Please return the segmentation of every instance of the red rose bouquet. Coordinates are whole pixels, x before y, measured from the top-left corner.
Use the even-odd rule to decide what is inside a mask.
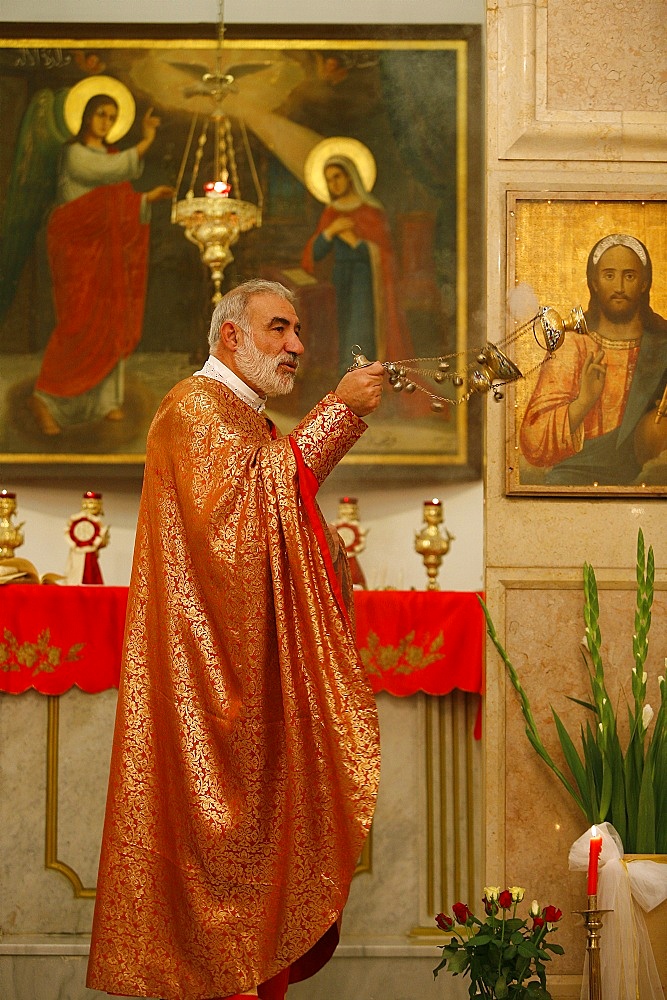
[[[547,935],[554,930],[562,915],[562,911],[551,905],[541,908],[534,899],[526,919],[517,916],[517,908],[524,896],[524,889],[514,886],[501,891],[499,887],[487,886],[484,890],[485,919],[481,920],[463,903],[456,903],[452,908],[453,917],[441,912],[436,918],[437,927],[452,935],[449,942],[441,947],[442,959],[434,971],[434,977],[443,969],[455,975],[470,976],[469,996],[491,998],[498,1000],[551,1000],[546,985],[545,963],[551,959],[549,952],[563,955],[563,948],[547,940]]]

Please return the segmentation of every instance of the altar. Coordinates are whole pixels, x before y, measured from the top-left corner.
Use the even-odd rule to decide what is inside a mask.
[[[54,980],[68,972],[82,987],[68,998],[96,995],[83,989],[103,817],[127,597],[127,587],[10,584],[0,587],[0,768],[5,806],[0,838],[3,860],[0,897],[3,925],[13,928],[0,942],[0,983],[21,981],[21,996],[51,1000]],[[480,707],[483,684],[484,619],[477,593],[389,591],[355,591],[355,616],[360,656],[377,696],[383,748],[383,768],[378,807],[369,846],[359,860],[335,962],[345,961],[344,978],[357,976],[355,962],[369,957],[416,961],[425,967],[420,976],[428,985],[436,935],[434,914],[481,882],[481,742]],[[318,981],[326,996],[326,970],[308,986],[308,997],[317,997]]]

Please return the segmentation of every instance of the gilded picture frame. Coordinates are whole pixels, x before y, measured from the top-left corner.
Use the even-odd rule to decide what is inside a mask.
[[[230,122],[241,197],[253,203],[262,198],[262,226],[241,235],[223,277],[222,292],[255,275],[282,281],[296,294],[306,352],[293,394],[268,408],[279,429],[286,434],[325,392],[334,388],[353,352],[339,350],[341,295],[327,260],[305,269],[305,250],[324,208],[310,192],[304,173],[305,153],[321,140],[354,140],[369,149],[377,171],[372,193],[384,216],[388,232],[384,269],[373,274],[374,313],[389,331],[396,310],[407,336],[392,342],[416,357],[464,354],[484,339],[482,312],[482,179],[481,38],[479,26],[297,26],[228,26],[221,42],[215,25],[141,26],[4,24],[0,41],[0,117],[4,139],[0,153],[0,415],[0,464],[19,473],[94,465],[142,471],[147,430],[160,399],[176,382],[197,370],[205,360],[213,290],[210,271],[173,217],[173,202],[185,196],[192,164],[180,162],[192,127],[195,143],[213,106],[201,80],[218,66],[235,76],[222,107]],[[88,306],[58,307],[58,277],[53,258],[63,241],[49,230],[55,206],[67,197],[62,180],[63,148],[76,142],[63,119],[68,94],[85,80],[95,89],[98,75],[122,82],[135,100],[136,112],[131,129],[116,143],[121,152],[142,141],[142,119],[148,112],[160,121],[133,189],[145,195],[162,185],[179,188],[175,197],[151,204],[144,296],[106,311],[142,317],[140,337],[116,352],[122,374],[113,420],[96,405],[89,413],[74,406],[92,390],[73,380],[72,370],[98,350],[106,320],[100,317],[75,349],[61,332],[62,356],[55,356],[53,336],[62,321],[58,308],[77,318]],[[369,430],[344,461],[349,465],[409,475],[414,466],[429,467],[452,479],[478,479],[481,468],[481,400],[460,406],[451,387],[451,402],[440,415],[431,411],[429,397],[418,391],[410,404],[389,390],[383,408],[369,420]],[[78,295],[89,281],[95,289],[112,284],[86,265],[80,252],[67,265]],[[34,396],[65,402],[53,429]],[[214,155],[211,138],[200,147],[200,182]],[[56,391],[45,373],[47,353],[55,373]],[[391,336],[387,334],[386,360],[405,360],[391,355]],[[101,300],[90,291],[91,316]]]
[[[507,495],[661,497],[667,492],[667,198],[658,193],[542,192],[509,192],[507,196],[507,313],[506,351],[525,377],[513,382],[507,396]],[[559,344],[550,352],[543,324],[543,311],[548,307],[556,312],[546,317],[558,335]]]

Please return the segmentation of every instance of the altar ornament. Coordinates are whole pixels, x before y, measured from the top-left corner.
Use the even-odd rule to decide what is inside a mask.
[[[213,107],[211,113],[203,119],[192,163],[189,186],[184,197],[179,199],[183,178],[191,153],[199,116],[193,117],[177,180],[172,206],[171,222],[182,226],[187,239],[198,247],[202,261],[209,269],[214,288],[212,302],[215,307],[222,297],[221,288],[225,269],[234,259],[231,249],[237,242],[241,234],[261,226],[263,197],[244,122],[240,122],[242,140],[256,193],[257,204],[242,200],[231,121],[221,108],[227,94],[234,89],[234,76],[264,68],[266,64],[232,67],[233,72],[222,73],[222,58],[224,35],[224,1],[218,0],[219,18],[215,73],[205,73],[199,85],[187,88],[184,95],[210,97]],[[201,195],[195,194],[201,164],[208,139],[209,131],[213,132],[213,176],[204,181]],[[233,190],[237,197],[229,197]]]
[[[98,554],[99,550],[107,546],[109,541],[109,527],[102,522],[103,509],[102,493],[87,491],[83,496],[80,511],[69,519],[65,532],[71,546],[64,581],[66,585],[93,584],[103,584],[103,579],[99,565]]]
[[[442,503],[439,499],[435,498],[424,502],[423,511],[425,526],[415,533],[415,551],[421,555],[426,569],[428,579],[427,590],[440,590],[437,579],[442,560],[449,550],[451,541],[455,539],[446,528],[441,532],[439,526],[443,523],[444,511]]]
[[[582,308],[576,305],[564,320],[552,306],[541,307],[535,316],[518,327],[498,345],[488,341],[484,347],[440,356],[381,362],[388,374],[388,381],[394,392],[411,394],[418,390],[431,398],[431,409],[435,412],[447,412],[448,406],[464,404],[475,394],[491,394],[497,403],[504,398],[503,386],[526,377],[548,360],[563,343],[566,332],[587,333],[587,326]],[[545,354],[538,364],[524,374],[502,349],[530,332]],[[366,367],[373,363],[363,353],[359,344],[352,348],[353,362],[348,371]],[[437,385],[448,383],[454,388],[454,397],[439,395],[421,383],[425,380],[431,380]]]
[[[342,539],[347,555],[351,573],[353,588],[359,590],[367,590],[366,578],[356,557],[365,549],[367,530],[360,524],[358,510],[358,501],[356,497],[345,496],[339,499],[338,515],[333,525]]]
[[[13,559],[15,550],[24,543],[24,535],[22,529],[25,522],[14,524],[13,519],[17,509],[16,494],[3,489],[0,493],[0,560]]]

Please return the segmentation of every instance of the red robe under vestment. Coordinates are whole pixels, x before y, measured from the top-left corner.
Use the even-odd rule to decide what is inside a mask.
[[[326,530],[313,493],[366,427],[333,393],[318,404],[288,437],[272,441],[268,422],[219,382],[198,375],[178,384],[165,398],[151,428],[137,533],[88,978],[89,987],[123,995],[199,1000],[242,992],[296,964],[295,980],[319,968],[310,951],[339,918],[373,813],[379,773],[379,745],[375,702],[359,659],[326,542]]]

